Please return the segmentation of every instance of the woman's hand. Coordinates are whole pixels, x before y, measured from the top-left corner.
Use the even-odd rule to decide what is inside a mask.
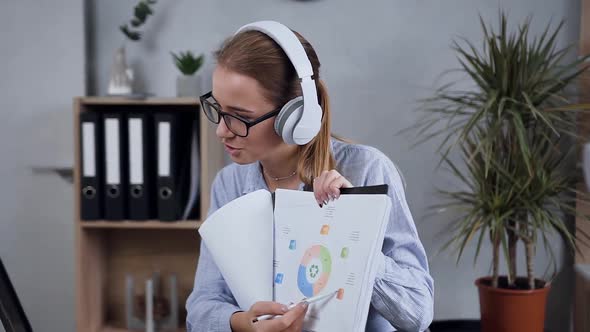
[[[317,201],[320,206],[327,204],[330,201],[339,198],[340,194],[340,188],[345,188],[352,187],[351,183],[339,173],[335,170],[328,171],[323,171],[319,177],[313,179],[313,184],[314,194]]]
[[[265,301],[255,302],[247,312],[238,312],[233,314],[230,319],[230,324],[233,332],[239,332],[301,332],[305,315],[308,307],[307,303],[303,303],[299,304],[290,310],[284,305],[276,302]],[[257,321],[255,319],[256,317],[267,314],[274,315],[283,315],[272,319]]]

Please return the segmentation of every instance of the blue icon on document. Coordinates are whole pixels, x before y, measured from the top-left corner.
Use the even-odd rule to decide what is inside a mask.
[[[283,273],[279,273],[276,275],[275,282],[277,284],[282,284],[283,278]]]

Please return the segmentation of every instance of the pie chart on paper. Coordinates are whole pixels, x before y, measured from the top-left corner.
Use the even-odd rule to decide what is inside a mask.
[[[306,250],[301,261],[298,273],[298,288],[306,298],[318,295],[328,282],[331,270],[331,257],[329,251],[326,247],[319,245],[314,245]]]

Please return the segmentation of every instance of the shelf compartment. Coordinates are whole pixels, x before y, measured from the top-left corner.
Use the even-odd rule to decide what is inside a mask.
[[[90,319],[84,322],[79,321],[78,330],[115,331],[126,331],[125,304],[125,286],[127,273],[134,277],[135,294],[141,296],[145,293],[145,281],[157,270],[160,274],[160,293],[167,298],[169,276],[176,273],[179,315],[178,331],[182,331],[186,317],[185,301],[192,290],[199,251],[200,239],[197,235],[190,232],[156,232],[144,229],[131,232],[120,232],[114,229],[101,229],[92,232],[80,230],[86,252],[83,263],[80,267],[88,277],[79,281],[79,285],[85,296],[78,298],[84,303],[79,303],[78,314]]]

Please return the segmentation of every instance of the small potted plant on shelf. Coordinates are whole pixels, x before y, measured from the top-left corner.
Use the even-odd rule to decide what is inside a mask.
[[[146,22],[149,16],[154,15],[153,5],[156,5],[156,0],[140,0],[134,8],[134,16],[129,22],[129,24],[124,24],[119,27],[125,38],[122,45],[116,50],[111,71],[108,87],[108,95],[131,95],[133,92],[133,71],[128,67],[126,57],[126,41],[136,42],[142,39],[142,33],[140,29]]]
[[[180,52],[177,54],[171,52],[175,65],[182,74],[177,77],[176,86],[177,97],[198,97],[202,92],[200,76],[196,74],[202,66],[204,61],[204,55],[195,56],[190,50],[185,52]]]
[[[588,235],[578,228],[578,239],[567,224],[576,213],[576,198],[583,203],[589,203],[590,195],[575,189],[581,180],[580,172],[572,170],[571,161],[579,137],[576,127],[576,114],[589,109],[590,105],[573,104],[569,88],[586,68],[583,64],[587,57],[567,62],[570,48],[557,48],[556,39],[563,23],[552,30],[549,25],[540,36],[530,36],[530,18],[519,25],[514,33],[509,32],[506,16],[501,11],[499,28],[496,32],[480,18],[483,35],[483,47],[479,49],[466,39],[452,44],[460,63],[459,74],[468,79],[468,88],[463,80],[459,88],[455,82],[444,85],[436,91],[433,97],[422,100],[420,109],[425,115],[413,126],[405,130],[414,130],[421,142],[435,138],[439,140],[440,161],[462,185],[459,190],[438,190],[445,200],[433,207],[435,211],[456,211],[456,217],[450,240],[443,248],[456,248],[458,262],[467,244],[473,240],[477,243],[475,255],[476,261],[484,239],[489,239],[492,251],[492,275],[480,278],[475,282],[479,291],[482,331],[493,332],[515,331],[524,332],[543,332],[546,301],[551,282],[534,276],[534,262],[538,238],[553,257],[549,235],[554,232],[559,234],[568,248],[577,249],[579,243],[587,243]],[[520,276],[517,271],[517,246],[520,242],[524,245],[526,261],[526,275]],[[500,254],[505,256],[507,275],[499,276]],[[585,222],[590,216],[583,216]]]

